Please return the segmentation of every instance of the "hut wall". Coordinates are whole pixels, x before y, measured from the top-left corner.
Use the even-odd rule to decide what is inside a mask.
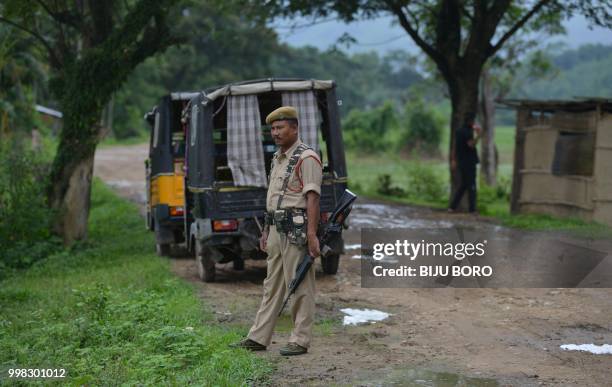
[[[595,111],[587,112],[571,112],[557,111],[552,114],[535,112],[523,115],[523,126],[516,129],[524,131],[523,165],[518,176],[521,180],[519,197],[519,212],[540,213],[566,217],[575,217],[587,220],[592,219],[594,206],[593,200],[595,195],[594,177],[590,176],[566,175],[553,175],[552,168],[555,158],[556,143],[560,132],[582,132],[595,131],[597,123],[597,115]]]
[[[527,170],[541,170],[550,173],[554,157],[555,145],[557,137],[557,131],[552,129],[527,129],[525,136],[525,159],[524,168]]]
[[[552,206],[559,205],[565,207],[576,207],[583,210],[592,211],[593,209],[592,199],[593,195],[593,189],[592,178],[580,177],[556,176],[549,172],[523,171],[522,175],[523,181],[521,196],[521,204],[535,204]],[[546,212],[555,215],[562,215],[548,211]],[[563,213],[567,213],[564,208]]]
[[[595,207],[593,220],[610,225],[612,226],[612,114],[608,113],[604,113],[598,125],[596,141],[595,168],[594,174],[595,176],[594,194],[595,200]]]
[[[596,130],[598,119],[598,113],[594,110],[590,111],[584,112],[572,112],[558,111],[553,114],[551,121],[551,125],[556,131],[577,132],[593,131]]]

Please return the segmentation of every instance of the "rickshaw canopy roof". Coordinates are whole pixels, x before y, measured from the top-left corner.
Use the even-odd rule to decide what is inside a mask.
[[[262,79],[228,84],[207,89],[201,92],[206,100],[213,101],[220,97],[232,95],[250,95],[263,93],[273,91],[291,91],[314,90],[326,90],[331,89],[335,86],[335,82],[331,80],[299,79],[292,78],[290,79],[283,79],[271,78],[269,79]],[[172,93],[172,99],[186,99],[195,97],[199,93]]]

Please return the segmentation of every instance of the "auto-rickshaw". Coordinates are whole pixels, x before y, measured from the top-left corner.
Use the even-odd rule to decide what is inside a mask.
[[[334,81],[299,79],[262,79],[214,87],[204,90],[191,99],[183,114],[187,125],[186,170],[186,191],[189,197],[187,212],[193,219],[186,233],[189,249],[195,253],[200,279],[209,282],[215,280],[215,264],[233,261],[234,269],[244,268],[244,259],[262,259],[267,256],[260,250],[258,242],[263,224],[266,207],[267,180],[262,184],[250,186],[236,181],[236,166],[228,162],[228,153],[235,154],[235,133],[228,137],[230,127],[250,119],[244,115],[250,115],[259,136],[247,147],[243,144],[242,152],[264,155],[260,157],[261,173],[269,177],[272,158],[277,148],[271,137],[269,126],[265,124],[265,118],[270,112],[292,100],[297,101],[295,92],[310,98],[310,105],[306,107],[317,116],[316,124],[317,144],[308,144],[318,149],[323,165],[323,181],[320,204],[323,221],[335,207],[347,185],[346,165]],[[339,256],[343,251],[343,242],[340,237],[331,254],[321,260],[323,273],[334,274],[338,271]],[[250,105],[232,109],[239,97],[247,98]],[[300,132],[304,126],[300,114]],[[298,111],[307,109],[296,106]]]
[[[150,126],[149,158],[145,161],[146,175],[146,225],[148,229],[155,232],[156,248],[159,255],[168,256],[172,245],[181,243],[185,241],[185,229],[188,221],[185,210],[184,172],[185,162],[185,138],[186,126],[181,120],[181,112],[188,103],[198,93],[172,93],[161,98],[159,102],[145,117]]]

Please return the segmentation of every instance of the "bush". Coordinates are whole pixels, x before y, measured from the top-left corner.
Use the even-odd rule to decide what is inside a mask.
[[[52,214],[46,205],[44,189],[48,172],[48,164],[39,156],[30,150],[24,143],[24,139],[12,138],[0,144],[0,269],[7,268],[24,268],[59,248],[59,241],[51,237],[50,229]]]
[[[404,120],[406,124],[403,137],[400,142],[403,151],[414,152],[433,157],[439,156],[440,152],[439,148],[440,146],[444,122],[440,117],[438,117],[432,109],[426,107],[422,98],[418,97],[413,100],[406,105],[404,116]]]
[[[477,203],[479,212],[483,214],[493,214],[496,210],[501,208],[508,209],[509,207],[511,191],[511,177],[499,174],[497,178],[497,186],[487,186],[481,179],[478,190]]]
[[[377,177],[377,192],[380,194],[390,196],[396,196],[401,197],[406,194],[405,190],[400,187],[393,185],[390,174],[384,174]]]
[[[408,195],[420,201],[435,202],[445,202],[447,198],[448,187],[443,178],[436,172],[432,166],[420,163],[414,163],[408,170],[409,183],[408,184]]]
[[[511,178],[508,176],[498,175],[496,190],[496,194],[498,198],[502,199],[507,202],[510,202],[510,198],[511,194],[512,186]]]
[[[432,166],[416,162],[410,165],[407,169],[407,187],[401,187],[397,185],[392,181],[392,177],[388,174],[379,175],[377,178],[377,185],[376,192],[382,195],[407,198],[419,203],[428,203],[435,202],[442,203],[447,200],[448,186],[440,175],[435,170]]]
[[[488,186],[481,181],[481,183],[479,186],[478,201],[484,204],[489,204],[497,202],[509,203],[510,199],[511,185],[511,181],[509,177],[501,175],[499,175],[497,179],[497,186]]]
[[[345,142],[349,149],[357,149],[360,151],[381,153],[389,149],[390,143],[388,137],[388,133],[394,130],[398,125],[396,113],[393,105],[389,100],[379,107],[367,111],[363,111],[355,109],[350,111],[343,123],[343,130],[345,134]]]

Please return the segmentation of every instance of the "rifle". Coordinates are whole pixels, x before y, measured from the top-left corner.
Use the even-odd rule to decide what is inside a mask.
[[[321,249],[321,256],[326,258],[332,251],[328,244],[341,236],[343,224],[352,210],[352,205],[358,197],[346,188],[336,207],[329,218],[328,222],[324,227],[324,231],[319,239]],[[303,281],[306,275],[312,266],[314,259],[308,252],[302,259],[297,267],[295,277],[291,282],[288,289],[288,293],[280,310],[278,315],[281,315],[291,296]]]

